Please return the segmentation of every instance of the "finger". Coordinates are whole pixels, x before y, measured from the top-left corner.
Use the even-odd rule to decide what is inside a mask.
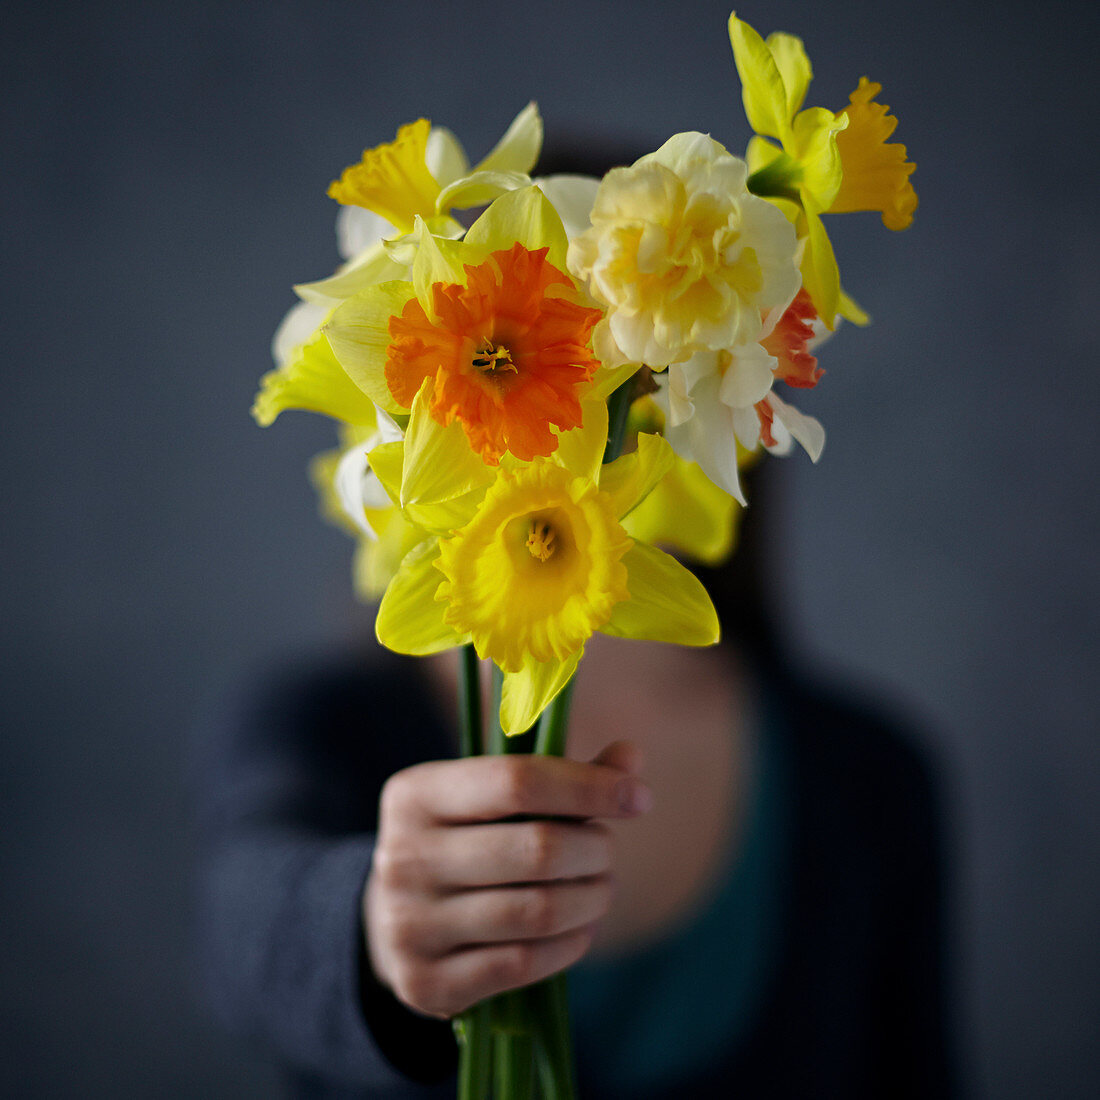
[[[556,937],[460,950],[437,960],[418,977],[410,999],[400,987],[396,991],[409,1003],[430,1015],[451,1016],[494,994],[532,984],[567,968],[577,962],[592,944],[592,929],[579,929]]]
[[[591,822],[532,821],[520,823],[500,823],[452,827],[432,831],[433,843],[438,845],[433,862],[436,887],[440,890],[584,878],[607,874],[612,868],[613,838],[604,826]]]
[[[431,909],[431,923],[420,928],[415,949],[430,955],[443,955],[457,948],[555,937],[593,924],[607,914],[612,898],[611,877],[605,877],[537,886],[522,886],[471,890],[451,895]]]
[[[638,776],[644,770],[645,762],[644,751],[634,742],[622,740],[613,742],[607,746],[592,760],[593,764],[601,765],[617,769],[631,775]]]
[[[389,780],[383,792],[384,815],[452,823],[491,821],[522,814],[586,818],[594,817],[625,818],[646,812],[652,804],[652,793],[642,780],[612,767],[557,758],[528,755],[486,756],[421,764],[398,773]]]

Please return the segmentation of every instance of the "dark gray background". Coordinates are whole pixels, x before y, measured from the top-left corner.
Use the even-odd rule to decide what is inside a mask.
[[[540,100],[550,141],[605,135],[649,149],[679,129],[704,129],[739,152],[748,139],[719,2],[447,5],[405,0],[399,3],[7,4],[0,83],[3,213],[3,691],[0,703],[1,1093],[14,1096],[270,1096],[272,1067],[216,1032],[193,1001],[188,941],[187,729],[203,702],[264,658],[349,637],[370,625],[350,599],[348,543],[318,522],[303,465],[333,437],[322,418],[292,414],[264,433],[246,415],[292,283],[326,274],[336,261],[328,181],[347,163],[421,113],[453,128],[479,157],[528,98]],[[883,80],[914,160],[921,207],[911,232],[891,235],[870,215],[830,221],[847,286],[878,320],[867,332],[845,329],[822,355],[828,377],[799,405],[824,420],[830,438],[820,466],[790,458],[775,561],[788,631],[817,667],[870,686],[925,722],[953,792],[959,996],[973,1087],[984,1098],[1093,1097],[1100,1086],[1100,740],[1097,736],[1097,267],[1095,21],[1087,4],[758,3],[740,13],[760,29],[801,33],[817,69],[810,103],[840,106],[861,73]]]

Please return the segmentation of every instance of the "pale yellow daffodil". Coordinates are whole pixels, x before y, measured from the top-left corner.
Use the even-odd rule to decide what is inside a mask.
[[[859,324],[866,323],[866,315],[842,292],[835,257],[820,215],[860,210],[880,211],[888,228],[901,230],[909,225],[918,200],[908,178],[916,166],[906,160],[905,146],[885,143],[897,124],[886,107],[872,101],[882,87],[862,78],[847,107],[835,113],[824,108],[802,108],[813,73],[800,38],[776,31],[765,40],[734,13],[729,18],[729,33],[748,121],[759,136],[749,144],[750,189],[773,200],[796,224],[806,243],[802,264],[803,281],[823,322],[832,329],[837,313]]]
[[[380,642],[399,653],[425,655],[472,642],[480,658],[492,659],[504,672],[500,723],[508,735],[525,731],[570,679],[594,631],[615,636],[705,646],[718,640],[719,624],[713,605],[699,581],[670,555],[628,536],[621,522],[671,468],[674,459],[668,444],[658,436],[641,435],[637,451],[601,466],[602,434],[588,429],[576,446],[528,463],[503,459],[488,485],[445,502],[405,509],[424,530],[424,538],[405,558],[381,601],[375,626]],[[408,444],[398,442],[371,452],[371,463],[392,495],[398,495]]]
[[[322,516],[357,540],[352,570],[356,595],[367,601],[379,599],[405,556],[423,537],[423,532],[412,524],[392,501],[369,465],[367,455],[370,450],[394,438],[395,429],[383,419],[383,430],[343,425],[339,427],[340,449],[321,453],[310,463],[310,478],[318,494]]]

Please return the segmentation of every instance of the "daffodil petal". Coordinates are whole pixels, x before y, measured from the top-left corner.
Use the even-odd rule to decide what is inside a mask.
[[[735,63],[742,85],[742,96],[747,118],[751,126],[757,133],[783,140],[789,130],[788,95],[781,72],[768,45],[754,29],[731,12],[728,27]]]
[[[425,162],[429,172],[439,185],[444,188],[454,181],[469,174],[469,163],[462,145],[451,131],[445,127],[433,125],[428,136],[425,153]]]
[[[400,500],[400,491],[404,454],[404,441],[397,441],[379,444],[370,450],[367,457],[371,468],[391,499],[397,504]]]
[[[674,453],[667,440],[656,434],[639,433],[637,450],[629,454],[621,456],[600,471],[600,489],[612,497],[615,514],[621,519],[634,509],[672,468],[674,461]]]
[[[380,407],[390,413],[398,414],[405,411],[395,400],[385,379],[385,363],[390,342],[389,317],[400,313],[413,294],[413,285],[403,281],[391,281],[369,287],[336,308],[323,330],[337,359],[354,383]]]
[[[424,221],[418,217],[413,231],[418,245],[412,267],[412,280],[417,298],[430,317],[433,313],[431,288],[434,283],[455,284],[464,282],[463,259],[464,248],[463,243],[433,235]]]
[[[592,387],[589,393],[590,397],[606,400],[619,386],[640,370],[642,364],[627,362],[617,366],[602,365],[594,374]],[[599,328],[602,321],[595,327]]]
[[[338,250],[342,258],[350,264],[362,262],[368,249],[372,248],[381,241],[397,234],[398,230],[393,224],[379,214],[360,206],[341,206],[337,214],[336,225]]]
[[[533,725],[543,711],[568,682],[574,673],[583,652],[579,650],[567,659],[539,662],[528,656],[520,672],[504,673],[500,718],[502,730],[508,735],[522,734]]]
[[[750,175],[765,167],[784,155],[784,151],[770,141],[755,134],[749,141],[745,157]]]
[[[812,79],[812,69],[802,41],[798,37],[782,32],[773,32],[766,40],[766,45],[772,56],[782,79],[786,95],[787,118],[793,117],[801,107]]]
[[[812,461],[816,463],[819,459],[825,443],[825,432],[823,426],[814,418],[804,414],[784,402],[772,392],[767,399],[775,414],[776,419],[781,422],[793,438],[803,446]]]
[[[868,313],[864,310],[841,288],[839,293],[838,304],[838,313],[846,320],[858,326],[865,326],[869,324],[871,319]]]
[[[809,294],[819,317],[830,330],[834,328],[840,293],[839,271],[831,244],[819,214],[806,210],[807,240],[801,268],[805,288]]]
[[[456,180],[442,191],[437,202],[437,210],[464,209],[488,204],[501,195],[532,184],[530,177],[524,173],[496,171],[479,171]]]
[[[734,498],[712,482],[697,464],[677,457],[673,468],[622,522],[627,533],[640,542],[670,547],[694,560],[714,567],[728,558],[734,546],[740,509]]]
[[[568,242],[561,219],[550,202],[538,187],[533,185],[504,194],[494,201],[468,231],[464,244],[488,252],[510,248],[517,241],[532,251],[548,247],[548,261],[560,270],[565,271]]]
[[[493,480],[494,472],[471,449],[460,421],[456,420],[445,426],[438,424],[432,416],[429,407],[433,379],[425,379],[414,400],[405,440],[404,465],[401,488],[401,504],[430,503],[447,500],[484,486]]]
[[[522,109],[509,126],[506,132],[486,157],[475,167],[474,171],[496,171],[530,173],[538,158],[543,142],[543,123],[536,103],[532,101]]]
[[[296,285],[295,292],[306,301],[316,302],[330,307],[351,297],[365,288],[377,283],[406,278],[408,273],[406,269],[392,260],[380,240],[368,249],[351,264],[344,267],[335,274],[325,279]]]
[[[262,426],[269,426],[283,410],[298,409],[321,413],[347,423],[374,425],[376,413],[374,404],[369,397],[352,379],[337,360],[325,335],[319,332],[313,339],[298,349],[284,366],[263,376],[252,410],[253,418]]]
[[[636,541],[623,558],[628,574],[629,599],[616,604],[607,623],[599,628],[603,633],[621,637],[697,646],[714,644],[719,640],[720,629],[718,617],[710,598],[700,581],[671,556],[651,546]]]
[[[568,238],[572,240],[591,227],[591,214],[600,180],[594,177],[566,174],[535,178],[534,183],[550,201],[560,216]]]
[[[848,117],[842,113],[836,114],[824,108],[811,108],[799,113],[793,122],[791,143],[796,152],[802,171],[800,187],[804,205],[808,205],[816,212],[824,212],[831,207],[842,182],[842,161],[835,134],[848,127]]]
[[[330,311],[329,306],[300,300],[286,312],[273,337],[271,347],[272,356],[277,366],[285,366],[301,347],[315,339]]]
[[[599,472],[608,437],[608,416],[606,402],[601,398],[583,400],[582,405],[582,421],[579,427],[557,434],[558,446],[554,454],[554,460],[576,475],[595,480]]]
[[[417,656],[428,655],[462,644],[464,639],[443,621],[444,603],[435,599],[435,592],[443,578],[434,565],[439,555],[439,545],[436,539],[426,539],[406,555],[381,600],[376,620],[376,634],[381,644],[396,652]]]

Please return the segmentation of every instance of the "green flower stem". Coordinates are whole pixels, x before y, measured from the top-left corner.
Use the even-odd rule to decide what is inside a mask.
[[[540,717],[538,727],[535,752],[542,755],[565,756],[569,712],[575,680],[574,676],[553,700]]]
[[[472,1007],[455,1019],[455,1031],[459,1044],[458,1100],[489,1100],[493,1059],[492,1031],[490,1009],[487,1001]]]
[[[472,1007],[454,1019],[454,1028],[459,1047],[458,1100],[489,1100],[493,1059],[491,1012],[487,1002]],[[460,665],[458,687],[460,753],[464,758],[482,753],[483,725],[479,676],[479,662],[473,645],[466,645],[460,651]]]
[[[460,649],[460,668],[458,684],[458,699],[460,726],[460,754],[463,758],[482,754],[482,732],[483,728],[478,657],[472,644],[468,644]]]
[[[636,375],[632,375],[615,390],[608,399],[608,438],[602,462],[607,465],[620,455],[624,443],[628,418],[635,390],[635,381]]]
[[[571,1032],[568,1008],[568,973],[562,972],[540,983],[533,990],[533,1015],[536,1022],[536,1061],[543,1100],[575,1100],[576,1086]]]

